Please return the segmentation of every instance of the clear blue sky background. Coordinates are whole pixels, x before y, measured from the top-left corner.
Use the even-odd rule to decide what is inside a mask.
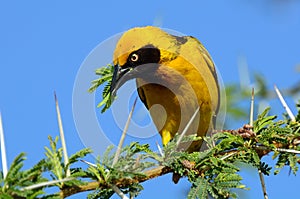
[[[3,119],[9,164],[19,152],[26,151],[28,158],[24,168],[28,168],[44,156],[44,146],[48,145],[47,135],[57,136],[58,132],[54,102],[53,91],[57,92],[61,109],[69,155],[84,147],[77,132],[72,112],[72,92],[77,73],[83,61],[96,46],[109,37],[133,27],[138,26],[151,25],[155,23],[165,28],[173,29],[198,38],[206,47],[212,56],[225,82],[240,82],[237,64],[240,56],[246,58],[250,72],[256,71],[262,73],[268,80],[271,86],[276,83],[281,89],[290,86],[299,81],[299,74],[295,70],[295,66],[300,63],[300,1],[267,0],[197,1],[122,1],[118,2],[110,1],[0,1],[0,109]],[[144,183],[145,189],[138,198],[184,198],[189,186],[184,179],[177,185],[173,185],[171,181],[171,174],[157,179]],[[299,198],[300,178],[288,174],[287,168],[278,176],[265,177],[270,199],[291,198]],[[246,168],[242,173],[246,185],[252,189],[246,193],[240,193],[240,198],[263,198],[257,174]],[[106,122],[106,128],[111,129],[114,123]],[[81,194],[70,198],[84,198],[85,194]],[[284,110],[277,108],[276,113],[281,114]],[[293,100],[288,100],[292,106]],[[88,159],[93,162],[92,157]]]

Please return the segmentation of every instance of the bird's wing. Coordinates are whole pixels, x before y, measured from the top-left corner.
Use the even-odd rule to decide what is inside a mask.
[[[144,104],[147,109],[149,109],[146,99],[144,91],[142,87],[139,87],[137,88],[138,94],[141,100]]]
[[[198,49],[201,53],[206,63],[214,77],[217,82],[218,80],[216,71],[215,66],[211,57],[208,52],[203,45],[199,40],[191,36],[189,36],[189,38],[198,44]],[[215,83],[218,85],[218,82]]]
[[[197,39],[191,36],[188,36],[188,37],[195,45],[197,50],[199,51],[207,65],[213,77],[213,81],[216,81],[214,82],[217,89],[217,93],[218,97],[217,98],[218,100],[217,105],[215,111],[217,113],[219,109],[220,103],[220,91],[218,79],[216,69],[213,61],[211,57],[206,49],[201,42]]]

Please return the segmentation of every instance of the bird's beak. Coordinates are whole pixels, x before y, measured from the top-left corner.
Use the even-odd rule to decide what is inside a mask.
[[[133,68],[129,67],[123,68],[118,65],[115,65],[114,67],[114,71],[112,79],[111,87],[110,88],[110,92],[112,96],[114,96],[116,95],[116,91],[127,81],[136,77],[136,72]]]
[[[110,90],[110,94],[113,96],[115,96],[118,89],[127,81],[131,79],[144,77],[151,76],[157,68],[159,64],[151,63],[146,65],[145,64],[136,66],[134,67],[126,66],[120,67],[122,66],[116,65],[114,67],[114,71],[111,85]]]

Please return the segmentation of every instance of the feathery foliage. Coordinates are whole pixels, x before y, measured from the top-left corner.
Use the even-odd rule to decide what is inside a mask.
[[[114,67],[112,64],[108,64],[106,67],[102,67],[98,69],[96,69],[95,73],[101,77],[92,81],[92,85],[89,89],[88,91],[90,92],[94,92],[99,86],[106,82],[108,83],[104,86],[104,88],[102,94],[102,100],[97,106],[97,107],[101,107],[104,106],[101,111],[102,113],[104,112],[110,107],[113,102],[115,98],[115,96],[112,96],[110,92],[110,88],[111,86],[114,69]]]
[[[83,191],[94,190],[87,197],[91,199],[102,198],[110,198],[114,193],[113,185],[117,187],[125,194],[129,194],[132,198],[138,195],[143,189],[141,182],[170,172],[188,179],[192,185],[187,197],[203,199],[210,195],[215,198],[236,198],[235,189],[247,189],[245,185],[241,183],[242,178],[239,174],[240,169],[237,163],[243,163],[254,166],[268,176],[272,171],[275,175],[285,166],[290,167],[293,174],[297,175],[300,159],[300,133],[299,112],[294,122],[288,119],[276,120],[275,116],[268,116],[269,108],[260,114],[252,127],[248,125],[236,130],[228,130],[214,133],[212,137],[204,137],[204,142],[209,147],[206,151],[189,153],[179,150],[177,145],[178,135],[164,147],[161,154],[150,150],[150,145],[134,142],[123,148],[116,164],[112,165],[115,154],[113,147],[109,147],[102,157],[97,158],[96,163],[90,163],[87,168],[73,166],[75,162],[79,164],[81,160],[91,153],[91,149],[83,149],[69,157],[69,164],[65,166],[62,159],[62,149],[57,146],[58,136],[54,139],[49,136],[50,146],[45,148],[45,158],[28,170],[22,170],[26,154],[21,153],[12,163],[6,178],[0,177],[1,186],[0,193],[2,198],[63,198]],[[262,161],[261,157],[272,152],[277,165],[272,169],[268,164]],[[202,138],[191,135],[183,138],[180,142],[188,142],[197,140]],[[47,187],[57,187],[60,191],[56,193],[46,193]],[[71,175],[66,179],[66,170],[68,166],[71,170]]]
[[[70,177],[71,180],[66,180],[65,178],[66,168],[68,167],[63,166],[62,157],[62,148],[57,149],[58,136],[54,140],[49,136],[50,147],[45,147],[46,152],[45,153],[46,157],[40,161],[35,165],[31,168],[27,170],[22,170],[24,163],[26,159],[24,153],[19,154],[14,160],[11,165],[9,169],[8,174],[4,180],[3,176],[1,172],[0,179],[0,198],[27,198],[31,199],[38,198],[43,198],[48,199],[53,198],[62,198],[57,194],[46,194],[45,188],[50,187],[57,187],[62,188],[68,186],[79,186],[83,184],[78,177],[84,177],[84,173],[78,168],[72,168],[72,173]],[[83,149],[72,155],[69,160],[70,160],[69,164],[71,165],[76,162],[81,158],[85,157],[87,154],[91,153],[91,149]],[[48,178],[49,174],[51,179]]]
[[[22,171],[25,159],[25,153],[21,153],[15,158],[10,167],[7,175],[5,179],[4,180],[3,175],[0,175],[0,182],[1,186],[0,193],[1,197],[10,199],[19,197],[30,198],[35,198],[39,195],[44,193],[44,192],[41,187],[35,190],[22,190],[22,187],[30,186],[36,184],[36,183],[45,182],[47,179],[42,176],[42,171],[43,173],[45,169],[44,166],[45,162],[46,161],[42,160],[31,168],[32,169]]]

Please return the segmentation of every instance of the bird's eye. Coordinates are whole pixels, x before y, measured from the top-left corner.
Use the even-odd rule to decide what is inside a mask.
[[[138,60],[139,56],[135,53],[131,55],[130,59],[132,62],[136,62]]]

